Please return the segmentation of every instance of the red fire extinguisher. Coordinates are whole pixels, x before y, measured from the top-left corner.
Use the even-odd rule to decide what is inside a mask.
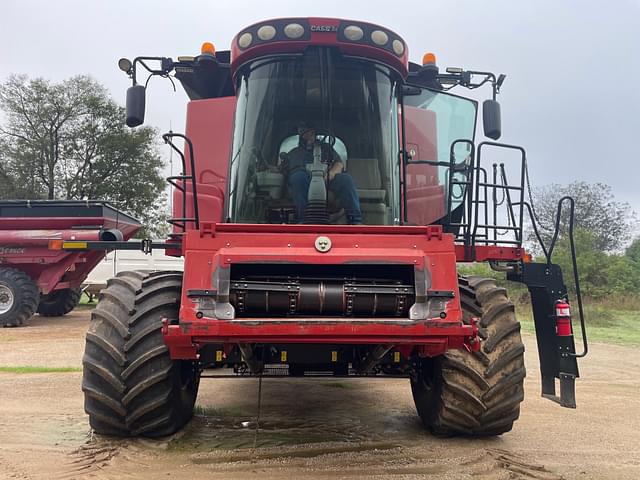
[[[572,336],[573,335],[572,331],[571,320],[570,306],[566,300],[557,300],[555,305],[556,313],[556,335],[560,337]]]

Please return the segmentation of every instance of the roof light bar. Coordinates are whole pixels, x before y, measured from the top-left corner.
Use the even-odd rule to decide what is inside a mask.
[[[313,33],[338,32],[338,41],[361,44],[381,48],[398,57],[406,56],[406,46],[403,40],[394,33],[371,24],[341,23],[339,27],[323,25],[318,26],[290,20],[274,21],[269,23],[254,25],[239,34],[236,41],[239,48],[243,50],[264,42],[290,40],[310,40]]]
[[[398,57],[403,57],[406,53],[406,46],[403,40],[392,32],[369,24],[346,24],[346,26],[340,26],[338,40],[345,42],[350,42],[382,48],[392,53]]]

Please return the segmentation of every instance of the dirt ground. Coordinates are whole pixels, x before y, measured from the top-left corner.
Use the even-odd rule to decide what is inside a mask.
[[[179,434],[160,441],[111,439],[92,436],[83,409],[80,372],[24,374],[0,373],[0,479],[57,479],[262,478],[355,478],[602,479],[640,479],[640,355],[635,348],[594,343],[590,355],[581,364],[583,377],[577,385],[578,410],[564,409],[539,397],[538,360],[533,337],[526,336],[527,360],[526,399],[513,431],[495,439],[436,438],[423,431],[416,416],[407,380],[357,379],[264,379],[260,427],[255,451],[253,422],[257,406],[257,379],[211,379],[202,381],[196,418]],[[25,328],[0,330],[0,366],[80,367],[89,312],[81,309],[63,318],[33,317]]]

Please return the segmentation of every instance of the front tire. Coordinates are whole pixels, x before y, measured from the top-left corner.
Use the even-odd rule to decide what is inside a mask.
[[[524,380],[525,376],[524,349],[520,334],[520,325],[515,316],[514,304],[508,299],[505,289],[498,287],[493,279],[474,277],[460,277],[459,282],[461,301],[465,323],[472,317],[479,318],[480,336],[482,340],[480,351],[471,353],[465,350],[450,350],[440,357],[424,361],[416,375],[411,381],[412,392],[418,413],[424,425],[435,435],[455,435],[489,436],[498,435],[510,431],[519,414],[519,407],[524,398]]]
[[[94,432],[105,435],[159,437],[174,433],[183,427],[192,416],[199,383],[200,373],[196,362],[171,360],[161,332],[162,318],[177,319],[181,294],[182,272],[122,272],[109,280],[106,289],[102,290],[98,304],[92,315],[91,323],[86,336],[82,387],[85,398],[85,409]]]
[[[43,316],[62,316],[72,311],[79,303],[81,295],[80,289],[62,289],[60,290],[56,290],[46,295],[41,296],[39,304],[38,303],[37,313]]]
[[[0,268],[0,326],[5,327],[15,327],[20,326],[34,314],[38,305],[40,295],[38,287],[32,279],[23,271],[13,268]]]

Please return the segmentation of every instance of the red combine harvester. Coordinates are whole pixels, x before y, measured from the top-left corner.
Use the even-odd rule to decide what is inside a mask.
[[[144,121],[145,87],[138,83],[139,72],[179,79],[189,96],[186,135],[167,133],[163,139],[182,156],[183,173],[169,178],[174,188],[174,232],[164,245],[143,244],[143,249],[164,248],[170,255],[185,256],[184,272],[125,272],[110,280],[95,311],[86,340],[83,383],[86,410],[95,431],[102,434],[160,436],[178,431],[191,417],[202,370],[231,366],[237,375],[375,375],[409,377],[419,417],[436,434],[496,435],[509,431],[519,415],[525,372],[520,327],[506,291],[490,279],[459,277],[456,262],[488,262],[513,280],[525,283],[531,292],[542,374],[542,394],[566,407],[575,407],[574,382],[578,372],[576,353],[562,273],[549,259],[554,245],[549,246],[546,263],[532,263],[522,247],[526,161],[523,148],[487,141],[475,144],[478,102],[446,92],[452,88],[492,87],[493,97],[483,103],[484,134],[494,140],[500,138],[500,108],[495,99],[505,76],[456,68],[440,72],[432,55],[425,55],[423,66],[409,62],[405,41],[390,30],[369,23],[322,18],[290,18],[262,22],[246,28],[233,39],[230,51],[217,51],[207,42],[195,57],[121,59],[119,65],[134,81],[127,93],[127,124],[133,128]],[[485,150],[492,148],[517,153],[518,184],[509,186],[504,164],[487,165]],[[90,242],[77,248],[103,248],[103,242]],[[177,136],[185,141],[184,154],[173,142]]]
[[[64,251],[60,249],[64,240],[71,246],[77,241],[99,241],[106,242],[127,240],[140,229],[140,222],[104,202],[92,201],[0,200],[0,326],[20,326],[36,312],[45,316],[59,316],[70,312],[77,304],[80,298],[80,286],[90,272],[104,257],[104,251]]]

